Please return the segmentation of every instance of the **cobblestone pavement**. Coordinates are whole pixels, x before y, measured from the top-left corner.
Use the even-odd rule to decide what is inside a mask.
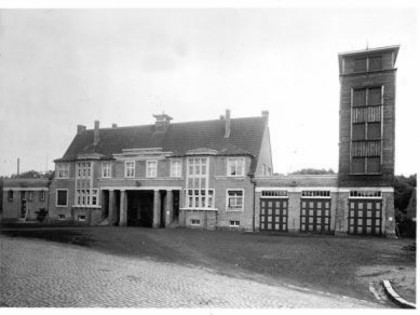
[[[364,308],[381,307],[381,305],[358,300],[282,286],[271,286],[251,281],[219,275],[210,270],[143,259],[124,257],[102,253],[72,245],[51,243],[46,241],[12,238],[0,235],[1,262],[0,279],[0,306],[23,307],[113,307],[186,308],[194,307],[205,308],[215,307],[220,308],[311,308],[319,307],[326,308]]]

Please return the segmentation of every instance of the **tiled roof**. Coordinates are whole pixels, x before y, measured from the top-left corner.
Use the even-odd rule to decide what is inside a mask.
[[[219,155],[250,155],[254,157],[250,172],[254,173],[265,129],[265,118],[261,117],[251,117],[249,118],[239,118],[231,119],[231,130],[228,138],[224,138],[225,124],[225,120],[221,119],[217,120],[177,123],[171,123],[165,133],[154,133],[154,125],[149,125],[126,127],[99,129],[99,142],[96,147],[93,144],[94,133],[93,129],[83,131],[82,133],[76,135],[63,157],[63,158],[56,161],[71,160],[77,159],[77,155],[97,153],[102,154],[106,157],[110,157],[114,154],[118,153],[122,153],[123,149],[152,148],[161,148],[165,152],[169,151],[179,156],[183,156],[187,151],[202,148],[217,150]]]

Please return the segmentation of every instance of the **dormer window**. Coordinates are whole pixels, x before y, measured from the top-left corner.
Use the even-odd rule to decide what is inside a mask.
[[[67,164],[58,164],[57,167],[57,177],[60,178],[69,178],[69,164],[65,163]]]
[[[228,158],[227,165],[227,176],[244,176],[245,174],[245,158],[241,157],[239,158]]]

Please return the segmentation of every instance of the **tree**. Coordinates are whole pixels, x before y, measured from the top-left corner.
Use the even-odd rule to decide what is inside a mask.
[[[11,178],[22,179],[27,179],[46,178],[51,180],[54,176],[54,171],[51,170],[44,173],[39,172],[34,170],[29,170],[31,171],[27,171],[20,174],[13,174],[12,173]]]
[[[331,168],[327,170],[323,169],[322,169],[307,168],[303,169],[289,173],[289,174],[296,175],[312,175],[329,174],[335,174],[335,173]]]
[[[416,185],[416,174],[407,177],[400,175],[394,177],[394,208],[400,210],[405,213],[410,200],[412,194]]]

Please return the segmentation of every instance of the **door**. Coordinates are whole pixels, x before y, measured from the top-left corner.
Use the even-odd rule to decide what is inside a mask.
[[[278,231],[287,232],[288,207],[288,199],[260,199],[260,231]]]
[[[331,206],[331,199],[323,199],[317,198],[309,199],[301,199],[301,205],[300,228],[301,232],[311,232],[328,233],[330,232]]]
[[[349,199],[349,234],[370,235],[381,235],[382,233],[381,227],[382,223],[382,199],[354,199],[356,200]]]

